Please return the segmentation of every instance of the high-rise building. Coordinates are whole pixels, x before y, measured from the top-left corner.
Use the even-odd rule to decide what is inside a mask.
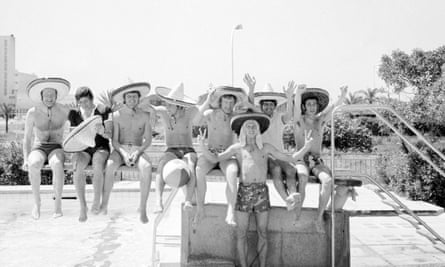
[[[13,34],[9,36],[0,36],[0,104],[4,103],[11,104],[15,104],[15,94],[16,90],[15,85],[15,38]]]

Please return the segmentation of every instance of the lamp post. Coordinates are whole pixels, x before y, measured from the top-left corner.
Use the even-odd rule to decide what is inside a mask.
[[[238,24],[233,28],[231,36],[231,56],[232,60],[231,61],[232,79],[232,87],[234,84],[234,34],[236,30],[242,30],[243,28],[242,24]]]

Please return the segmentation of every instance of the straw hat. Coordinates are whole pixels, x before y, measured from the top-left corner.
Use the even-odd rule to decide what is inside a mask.
[[[97,133],[95,126],[102,123],[102,119],[100,115],[95,115],[85,120],[72,130],[65,139],[63,143],[63,147],[64,151],[69,152],[79,152],[84,150],[89,147],[95,147],[95,138]]]
[[[123,86],[112,91],[112,97],[113,101],[118,103],[122,103],[124,99],[123,98],[124,94],[135,91],[140,93],[140,97],[142,97],[146,95],[150,92],[151,87],[149,83],[143,82],[139,82],[141,83],[134,83]]]
[[[186,163],[182,160],[178,159],[172,159],[165,164],[162,171],[162,176],[166,184],[167,184],[171,187],[177,188],[187,184],[190,179],[190,177],[191,173],[189,168]]]
[[[261,134],[265,132],[268,128],[270,123],[270,118],[266,115],[267,114],[248,111],[248,112],[243,113],[235,115],[231,120],[231,128],[238,136],[240,133],[241,128],[245,121],[250,120],[256,120],[258,123],[260,127],[260,132]]]
[[[254,101],[255,105],[260,105],[260,102],[264,100],[272,100],[276,101],[277,105],[275,106],[279,106],[287,102],[287,98],[285,93],[279,92],[275,92],[270,83],[267,83],[263,90],[254,93]]]
[[[323,89],[319,88],[306,88],[301,94],[301,102],[302,106],[304,105],[305,101],[309,98],[316,98],[319,106],[318,112],[322,111],[328,106],[329,102],[329,92]]]
[[[27,93],[29,98],[34,102],[38,103],[42,101],[42,97],[41,92],[45,89],[51,88],[57,91],[57,100],[61,100],[68,95],[70,88],[70,83],[66,80],[62,78],[40,78],[32,81],[28,84],[27,89]]]
[[[235,105],[236,104],[241,103],[247,100],[247,95],[243,89],[241,88],[234,87],[228,86],[220,86],[216,88],[213,94],[213,99],[209,105],[213,108],[220,108],[220,98],[225,95],[234,95],[236,99]]]
[[[175,105],[186,107],[188,107],[192,106],[196,104],[196,101],[189,97],[184,94],[184,87],[183,83],[180,83],[178,87],[174,90],[166,87],[156,87],[155,92],[156,90],[156,95],[160,97],[160,98],[168,103]]]

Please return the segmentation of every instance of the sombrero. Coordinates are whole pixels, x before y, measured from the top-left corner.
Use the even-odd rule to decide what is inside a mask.
[[[260,127],[260,132],[261,134],[265,132],[268,128],[270,123],[270,118],[266,115],[267,114],[248,111],[248,112],[243,113],[235,115],[231,120],[231,128],[238,136],[240,133],[241,128],[245,121],[250,120],[256,120],[258,123]]]
[[[247,95],[243,89],[241,88],[234,87],[228,86],[220,86],[216,88],[213,94],[213,99],[209,105],[213,108],[219,108],[220,106],[220,98],[225,95],[234,95],[236,99],[236,104],[243,102],[247,99]]]
[[[182,82],[175,90],[165,87],[156,87],[155,92],[156,90],[156,95],[160,97],[160,98],[168,103],[175,105],[186,107],[192,106],[196,104],[196,101],[189,97],[185,95],[184,94],[184,86]]]
[[[279,106],[287,102],[287,98],[285,93],[279,92],[275,92],[272,87],[270,83],[268,83],[262,91],[256,92],[254,94],[254,101],[255,105],[260,105],[260,102],[264,100],[275,100],[277,103],[276,107],[277,106]]]
[[[329,102],[329,92],[323,89],[319,88],[306,88],[301,94],[301,104],[303,105],[308,98],[313,98],[317,99],[317,100],[319,107],[318,113],[322,111],[328,106]]]
[[[40,78],[32,81],[28,84],[27,89],[27,94],[31,100],[37,103],[42,101],[41,92],[45,89],[49,88],[57,90],[57,100],[63,99],[69,92],[70,88],[70,84],[67,80],[60,78]]]
[[[95,115],[85,120],[72,130],[65,139],[63,143],[63,147],[64,151],[69,152],[79,152],[84,150],[89,147],[95,147],[95,138],[97,133],[95,128],[96,124],[102,123],[102,119],[100,115]]]
[[[162,171],[162,176],[166,184],[167,184],[171,187],[178,188],[188,183],[189,182],[191,173],[189,168],[186,163],[182,160],[178,159],[172,159],[165,164]]]
[[[151,87],[149,83],[143,82],[139,82],[141,83],[134,83],[123,86],[112,91],[111,96],[112,94],[112,99],[114,102],[121,103],[123,102],[123,95],[126,93],[130,92],[137,91],[140,93],[140,97],[142,97],[146,95],[150,92]]]

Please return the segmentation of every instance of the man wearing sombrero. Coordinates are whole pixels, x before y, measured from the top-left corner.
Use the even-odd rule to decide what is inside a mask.
[[[280,151],[284,153],[283,133],[286,125],[292,119],[293,109],[293,96],[296,85],[294,81],[289,81],[287,89],[283,87],[284,93],[274,91],[271,85],[267,84],[264,90],[253,93],[254,104],[260,106],[262,112],[266,114],[270,119],[270,127],[262,134],[263,142],[270,143]],[[300,194],[305,194],[301,190],[305,187],[300,185],[306,181],[299,180],[300,188],[300,193],[297,193],[296,182],[296,168],[287,162],[272,158],[268,159],[268,170],[269,174],[273,180],[275,188],[287,206],[289,210],[297,209],[297,220],[300,215],[301,207]],[[277,107],[287,102],[287,113],[282,113],[277,111]],[[247,76],[246,82],[251,87],[255,87],[255,80]],[[286,181],[284,184],[284,176]]]
[[[162,194],[164,190],[165,184],[162,174],[164,165],[169,161],[177,158],[185,161],[190,169],[190,179],[185,188],[185,195],[184,210],[191,211],[193,207],[191,202],[196,183],[196,174],[195,170],[197,158],[197,155],[193,147],[192,136],[192,125],[199,108],[195,106],[196,102],[184,94],[184,86],[182,83],[174,89],[163,87],[156,87],[155,91],[157,97],[166,102],[166,106],[155,106],[153,107],[161,118],[164,127],[166,144],[167,148],[164,154],[161,158],[158,165],[158,169],[156,177],[156,197],[157,206],[155,212],[163,212]]]
[[[308,152],[304,155],[304,159],[296,164],[298,177],[306,180],[310,173],[317,177],[321,182],[319,201],[318,216],[316,223],[316,229],[321,232],[325,230],[322,227],[323,214],[328,204],[333,186],[330,169],[324,164],[321,158],[322,143],[323,137],[323,131],[324,127],[331,117],[332,113],[334,107],[342,104],[346,96],[347,86],[341,87],[341,95],[336,103],[328,107],[329,101],[329,94],[326,90],[318,88],[310,88],[300,87],[297,91],[295,98],[294,125],[294,133],[297,150],[304,146],[305,138],[308,132],[312,132],[312,137],[314,141]],[[348,188],[341,186],[336,187],[335,203],[336,209],[342,208],[346,200]]]
[[[150,84],[146,83],[133,83],[121,87],[112,91],[112,98],[114,103],[123,103],[122,108],[112,113],[113,130],[112,139],[112,145],[114,149],[107,162],[104,185],[104,191],[100,208],[101,212],[105,214],[107,213],[109,199],[114,182],[115,171],[123,164],[129,167],[135,167],[139,170],[140,184],[140,202],[139,209],[141,223],[148,223],[147,210],[147,201],[150,189],[152,176],[152,166],[146,150],[151,144],[152,138],[152,127],[150,123],[150,115],[138,107],[141,96],[147,95],[151,89]]]
[[[23,147],[23,156],[24,158],[23,169],[28,171],[34,199],[34,207],[32,211],[32,217],[39,220],[41,202],[40,197],[41,169],[46,161],[50,165],[53,175],[53,182],[55,193],[55,208],[53,217],[62,217],[61,200],[64,182],[64,154],[62,147],[64,125],[68,118],[68,109],[56,102],[65,97],[68,93],[70,88],[70,84],[67,80],[60,78],[40,78],[30,82],[27,87],[27,92],[29,97],[36,105],[28,110],[26,117],[25,124]],[[34,132],[34,140],[31,139]]]
[[[212,89],[208,94],[206,100],[199,108],[199,112],[195,120],[207,124],[208,134],[208,149],[214,153],[220,153],[233,144],[236,139],[234,134],[230,126],[230,121],[234,114],[234,106],[246,102],[247,96],[244,90],[240,88],[225,86],[221,86]],[[228,204],[227,214],[225,221],[230,225],[235,225],[234,211],[236,199],[236,190],[237,186],[236,182],[238,175],[238,165],[236,159],[233,158],[219,162],[219,164],[212,162],[203,155],[198,158],[196,170],[197,182],[197,212],[194,221],[196,226],[205,216],[204,206],[206,191],[206,177],[207,173],[219,165],[219,167],[224,174],[227,182],[226,191],[226,196]]]
[[[301,150],[293,154],[292,157],[280,152],[273,145],[262,142],[261,134],[265,132],[269,126],[270,120],[268,116],[262,113],[250,112],[236,115],[231,119],[231,128],[239,137],[239,141],[227,148],[224,152],[215,154],[209,150],[204,141],[205,133],[200,132],[198,139],[202,150],[206,157],[215,163],[235,157],[239,164],[241,170],[235,209],[236,210],[237,232],[237,249],[241,266],[250,266],[247,261],[247,233],[249,225],[250,214],[254,213],[256,218],[258,238],[258,251],[260,266],[266,266],[267,246],[267,230],[270,205],[268,189],[266,184],[267,172],[267,162],[269,155],[284,161],[296,162],[308,149],[313,141],[309,136],[306,137],[305,144]]]

